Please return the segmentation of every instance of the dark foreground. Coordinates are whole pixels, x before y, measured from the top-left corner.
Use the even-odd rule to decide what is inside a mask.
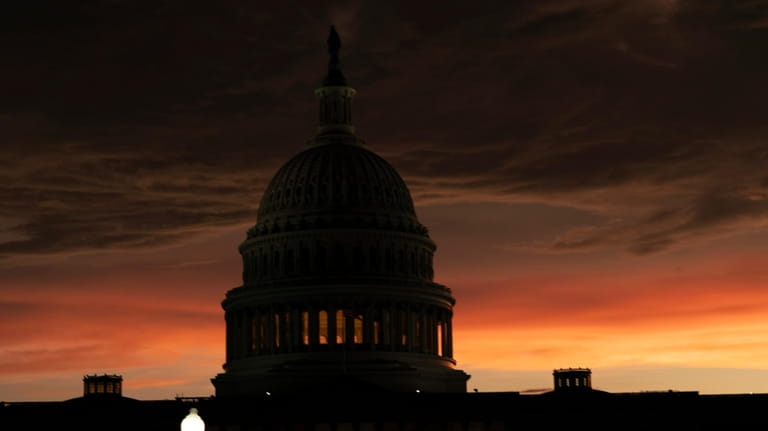
[[[548,429],[639,430],[713,430],[768,429],[768,394],[720,395],[700,395],[695,392],[658,392],[613,394],[597,391],[578,393],[549,393],[541,395],[520,395],[514,392],[450,394],[410,393],[269,395],[247,399],[232,399],[212,398],[141,401],[119,396],[83,397],[60,402],[33,402],[1,403],[0,408],[0,430],[179,430],[181,421],[193,406],[197,408],[209,431],[253,430],[318,431],[495,430]]]

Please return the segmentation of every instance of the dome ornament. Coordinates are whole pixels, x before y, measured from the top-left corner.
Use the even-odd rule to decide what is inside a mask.
[[[323,86],[347,86],[346,80],[340,68],[339,51],[341,44],[340,38],[333,24],[330,28],[329,36],[327,41],[329,54],[328,73],[323,82]]]

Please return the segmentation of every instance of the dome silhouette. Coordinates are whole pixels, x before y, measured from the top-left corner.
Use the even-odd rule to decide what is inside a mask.
[[[454,299],[449,288],[433,282],[433,258],[436,246],[416,216],[411,195],[403,179],[387,161],[364,147],[351,124],[351,103],[356,91],[348,86],[339,68],[340,39],[333,29],[329,38],[329,74],[315,93],[319,101],[320,125],[308,147],[286,162],[274,176],[262,196],[255,223],[238,249],[243,259],[243,285],[230,290],[223,302],[227,331],[227,355],[223,373],[212,379],[218,396],[253,396],[268,393],[338,392],[342,387],[359,392],[465,392],[468,375],[454,367],[452,325]]]
[[[273,178],[262,197],[258,213],[258,222],[252,235],[257,235],[272,227],[283,230],[288,226],[311,225],[316,218],[323,216],[333,218],[355,215],[357,223],[364,222],[373,215],[384,216],[397,221],[397,229],[426,235],[426,230],[418,223],[410,194],[405,183],[393,167],[382,158],[357,143],[336,142],[314,146],[298,154],[282,166]]]

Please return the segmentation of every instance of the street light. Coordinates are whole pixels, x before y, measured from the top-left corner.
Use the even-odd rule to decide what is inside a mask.
[[[182,431],[205,431],[205,426],[204,422],[198,414],[198,410],[195,408],[190,408],[189,413],[182,421],[180,426]]]

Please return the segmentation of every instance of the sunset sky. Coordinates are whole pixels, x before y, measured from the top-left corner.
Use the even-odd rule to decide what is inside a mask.
[[[241,260],[236,248],[255,221],[259,200],[272,174],[313,136],[317,119],[314,93],[326,71],[328,25],[335,24],[342,38],[341,61],[349,85],[357,89],[353,120],[362,139],[401,173],[412,193],[419,218],[436,242],[435,280],[451,288],[455,297],[455,357],[478,391],[530,391],[551,388],[553,368],[591,367],[593,387],[608,391],[697,390],[703,393],[768,392],[768,0],[539,0],[482,2],[394,1],[307,2],[102,0],[69,2],[35,0],[5,4],[0,19],[0,387],[0,401],[63,400],[81,395],[83,374],[114,373],[124,376],[124,395],[145,400],[210,395],[224,359],[224,294],[241,283]]]

